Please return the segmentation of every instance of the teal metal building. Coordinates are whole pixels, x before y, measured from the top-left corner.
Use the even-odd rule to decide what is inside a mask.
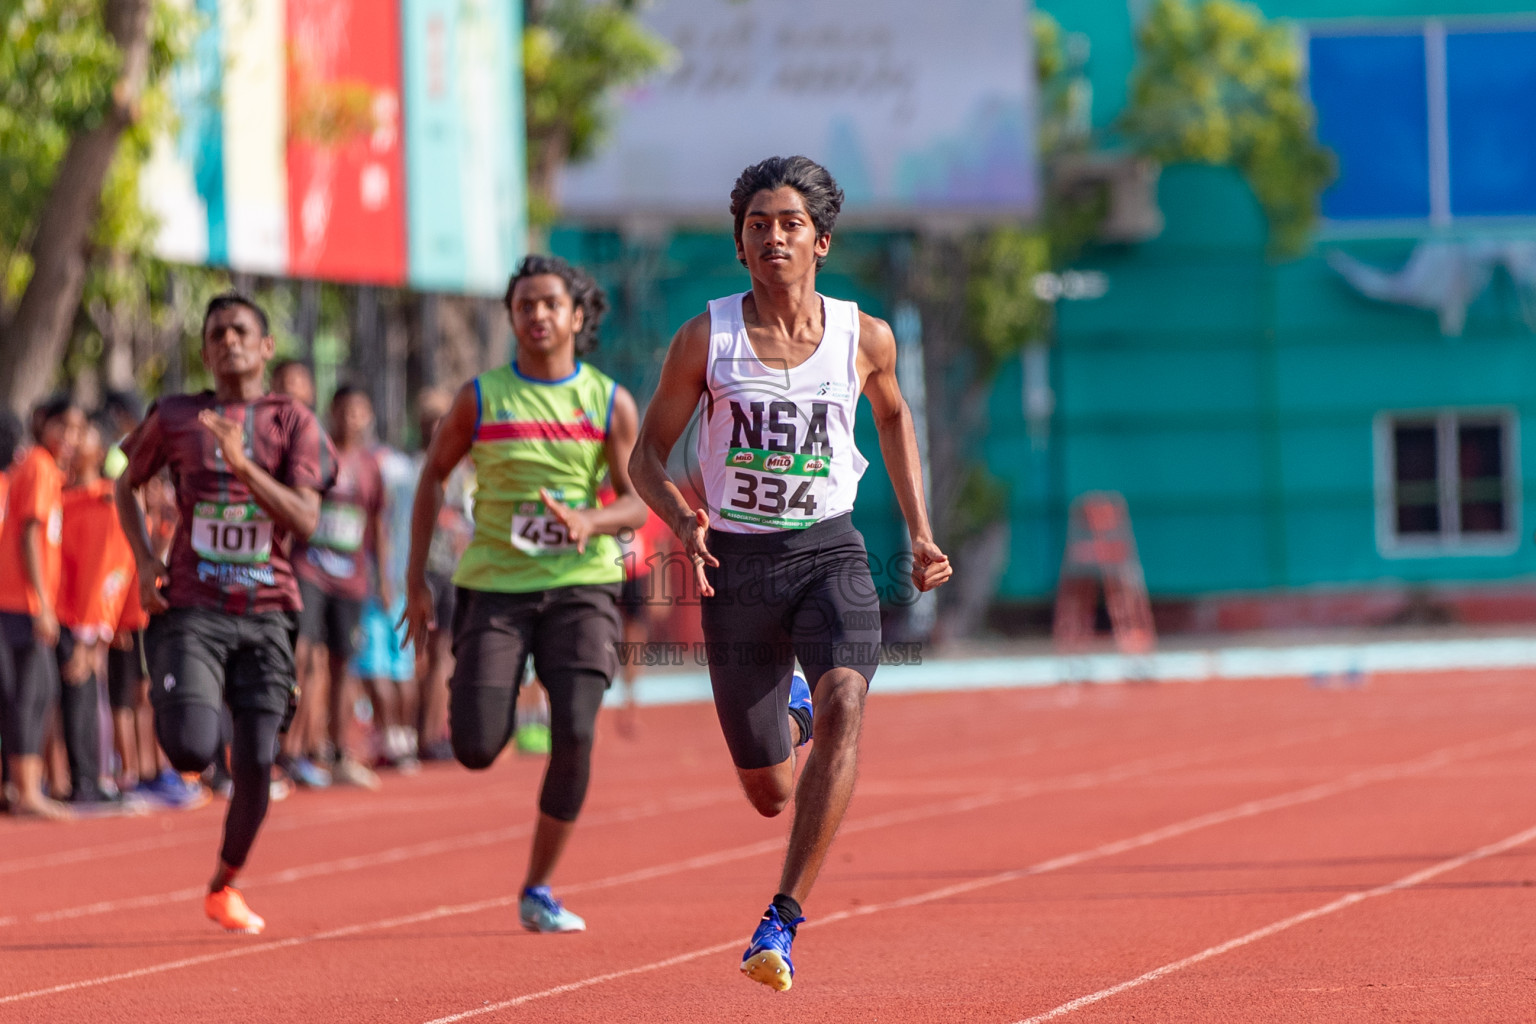
[[[1192,166],[1165,169],[1157,196],[1167,227],[1149,243],[1091,253],[1086,264],[1109,275],[1109,292],[1097,301],[1061,305],[1053,379],[1057,400],[1052,437],[1063,494],[1105,487],[1127,496],[1153,600],[1200,599],[1167,623],[1198,627],[1377,621],[1417,614],[1475,619],[1519,617],[1536,565],[1525,504],[1536,448],[1527,443],[1536,413],[1536,353],[1530,272],[1520,261],[1536,251],[1536,19],[1512,3],[1270,0],[1259,5],[1270,17],[1291,19],[1306,57],[1321,140],[1339,156],[1339,179],[1323,200],[1325,221],[1305,257],[1278,263],[1266,260],[1264,218],[1236,173]],[[1134,56],[1129,5],[1111,0],[1043,4],[1067,29],[1089,35],[1095,123],[1107,127],[1119,114]],[[1051,591],[1054,551],[1035,542],[1041,519],[1060,512],[1015,489],[1017,520],[1004,595],[1026,599]],[[1345,272],[1392,291],[1392,299],[1368,298]]]
[[[991,394],[985,461],[1008,488],[1009,531],[996,600],[1000,609],[1042,609],[1054,593],[1070,499],[1090,489],[1118,490],[1127,500],[1150,593],[1164,629],[1211,629],[1432,619],[1509,620],[1536,614],[1536,545],[1531,544],[1526,481],[1536,478],[1536,16],[1507,3],[1389,0],[1265,0],[1264,13],[1291,21],[1307,59],[1322,141],[1339,155],[1341,178],[1324,198],[1325,220],[1305,256],[1279,263],[1267,257],[1265,219],[1244,181],[1232,170],[1191,166],[1165,167],[1156,192],[1165,228],[1146,243],[1095,247],[1079,265],[1108,276],[1108,292],[1099,299],[1061,304],[1047,371],[1054,402],[1045,436],[1025,422],[1023,360],[1005,366]],[[598,270],[617,302],[612,332],[627,337],[616,371],[643,397],[654,383],[664,342],[711,297],[746,287],[723,222],[720,234],[679,235],[637,251],[614,234],[570,229],[554,234],[555,249]],[[1040,6],[1089,41],[1094,126],[1111,137],[1134,62],[1133,16],[1147,5],[1121,0],[1049,0]],[[900,520],[866,418],[859,445],[871,459],[856,515],[875,553],[901,550]],[[822,288],[889,318],[892,300],[853,268],[890,236],[841,233]]]

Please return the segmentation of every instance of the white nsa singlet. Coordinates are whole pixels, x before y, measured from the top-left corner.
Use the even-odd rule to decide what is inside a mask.
[[[866,461],[854,444],[854,418],[860,391],[857,369],[859,330],[858,309],[854,303],[823,297],[824,335],[816,351],[793,369],[763,364],[750,345],[742,314],[743,293],[710,301],[710,350],[696,451],[712,528],[731,533],[760,533],[796,529],[851,511]]]

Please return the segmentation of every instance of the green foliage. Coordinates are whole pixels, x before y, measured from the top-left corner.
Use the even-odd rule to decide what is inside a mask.
[[[1108,206],[1103,187],[1067,191],[1053,186],[1048,188],[1041,220],[1032,226],[1000,226],[976,237],[968,244],[970,271],[966,284],[967,335],[978,375],[987,380],[1026,345],[1049,339],[1054,323],[1054,306],[1035,295],[1035,275],[1069,266],[1095,234]],[[1032,26],[1036,77],[1040,98],[1039,133],[1042,161],[1047,165],[1060,156],[1085,149],[1090,140],[1074,126],[1085,98],[1080,77],[1085,47],[1063,31],[1052,16],[1036,10]]]
[[[1286,27],[1269,23],[1255,6],[1230,0],[1157,0],[1137,33],[1141,57],[1133,76],[1122,128],[1136,149],[1164,163],[1193,162],[1235,167],[1244,175],[1270,221],[1270,250],[1279,256],[1303,250],[1317,214],[1318,196],[1334,176],[1333,156],[1316,142],[1311,111],[1301,92],[1302,65],[1295,39]]]
[[[612,113],[606,102],[613,91],[638,82],[666,64],[672,55],[666,42],[644,28],[632,12],[633,4],[616,0],[553,0],[531,12],[523,43],[530,191],[530,217],[537,223],[549,223],[555,214],[551,189],[554,172],[564,163],[584,160],[595,152],[610,124]]]
[[[1051,244],[1045,231],[1005,226],[976,239],[972,247],[972,271],[967,282],[967,331],[981,377],[989,378],[1030,340],[1045,337],[1052,322],[1052,307],[1036,296],[1032,285],[1036,275],[1051,270]]]
[[[89,0],[5,0],[0,10],[0,193],[0,308],[11,309],[32,275],[27,246],[72,135],[96,128],[110,108],[111,93],[120,65],[120,55],[101,21],[100,3]],[[153,135],[171,123],[174,115],[164,84],[172,66],[189,43],[194,19],[177,7],[162,0],[152,8],[150,81],[138,108],[138,118],[125,134],[103,190],[101,207],[91,240],[100,252],[125,252],[137,259],[147,257],[154,227],[138,196],[138,171],[148,158]],[[86,296],[123,287],[125,270],[110,271],[105,260],[92,265]]]

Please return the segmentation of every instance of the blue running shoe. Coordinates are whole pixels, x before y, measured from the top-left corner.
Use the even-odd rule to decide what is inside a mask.
[[[279,766],[289,777],[295,785],[309,789],[319,789],[328,788],[333,782],[332,773],[321,767],[308,757],[302,756],[289,758],[285,756],[279,759]]]
[[[794,935],[782,921],[775,907],[771,904],[755,931],[741,963],[741,971],[751,979],[779,991],[788,991],[792,985],[794,972],[791,956],[791,951]],[[797,926],[806,920],[800,917],[791,922],[791,926]]]
[[[521,924],[526,930],[545,933],[583,932],[586,927],[584,920],[563,907],[562,903],[554,898],[548,886],[539,886],[523,890],[519,907]]]
[[[188,781],[169,768],[164,768],[155,778],[139,784],[134,791],[152,802],[171,809],[188,810],[199,808],[211,800],[211,794],[201,783]]]
[[[792,678],[790,694],[788,706],[792,713],[798,710],[804,714],[795,716],[802,728],[803,735],[798,745],[803,745],[812,739],[813,708],[811,692],[806,679],[797,671]]]

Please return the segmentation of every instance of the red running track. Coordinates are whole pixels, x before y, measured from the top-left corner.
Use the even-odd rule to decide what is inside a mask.
[[[214,855],[223,809],[62,825],[0,821],[0,1021],[300,1022],[701,1021],[1079,1021],[1532,1021],[1536,1007],[1536,685],[1516,672],[1377,678],[1361,691],[1318,690],[1296,681],[1073,687],[871,698],[860,787],[797,940],[794,990],[779,995],[738,975],[739,952],[773,889],[787,822],[758,819],[737,791],[710,707],[644,708],[637,741],[601,724],[593,791],[556,889],[590,924],[584,935],[534,936],[517,928],[513,893],[523,865],[541,762],[511,758],[485,774],[444,767],[389,781],[384,792],[304,792],[275,807],[250,864],[245,893],[270,926],[262,937],[227,936],[201,918],[200,895]]]

